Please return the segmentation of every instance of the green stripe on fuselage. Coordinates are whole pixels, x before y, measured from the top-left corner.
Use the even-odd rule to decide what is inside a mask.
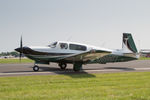
[[[93,61],[88,62],[91,63],[98,63],[103,64],[115,62],[124,62],[128,61],[137,60],[137,58],[125,56],[122,56],[110,54],[111,55],[107,55],[101,58],[97,59]]]

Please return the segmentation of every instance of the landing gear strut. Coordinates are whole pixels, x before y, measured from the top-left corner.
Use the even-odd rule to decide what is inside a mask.
[[[34,72],[39,71],[39,66],[35,65],[34,64],[33,70],[36,71]]]
[[[82,68],[82,63],[75,63],[74,62],[73,69],[75,72],[79,72]]]
[[[60,68],[64,70],[65,68],[66,70],[67,64],[66,63],[59,63]]]

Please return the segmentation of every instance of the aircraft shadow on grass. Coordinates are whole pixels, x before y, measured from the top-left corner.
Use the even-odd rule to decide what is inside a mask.
[[[63,70],[58,67],[59,68],[55,67],[51,66],[52,67],[46,66],[41,66],[40,69],[39,73],[40,72],[53,72],[54,74],[63,75],[69,76],[73,78],[92,78],[97,77],[93,74],[90,74],[90,73],[83,71],[86,70],[105,70],[109,69],[107,70],[112,69],[116,70],[129,71],[134,71],[135,69],[134,68],[122,67],[104,67],[94,68],[90,68],[90,69],[85,67],[84,70],[83,70],[79,72],[74,72],[73,69],[69,68],[65,70]],[[19,73],[30,72],[34,72],[31,70],[26,71],[24,70],[25,71],[20,70],[18,71],[12,71],[2,72],[5,73]],[[32,66],[30,66],[28,67],[32,69]],[[35,75],[34,73],[33,75]],[[38,75],[38,72],[37,73]]]
[[[48,71],[53,72],[60,75],[65,75],[69,76],[73,78],[90,78],[97,77],[95,75],[88,73],[83,70],[79,72],[75,72],[71,69],[67,69],[63,70],[59,68],[49,67],[40,67],[40,70],[44,71]]]
[[[86,70],[102,70],[109,69],[107,70],[112,69],[116,70],[129,71],[134,71],[135,69],[134,68],[122,67],[99,67],[101,68],[97,68],[85,69]]]
[[[40,72],[53,72],[54,74],[63,75],[69,76],[73,78],[92,78],[97,77],[95,75],[85,72],[84,70],[79,72],[75,72],[71,69],[62,70],[62,69],[54,67],[41,66],[40,69],[39,73]],[[32,71],[28,70],[29,71],[23,71],[19,70],[21,71],[12,71],[2,72],[5,73],[18,73],[31,72],[35,72],[31,70]],[[31,66],[28,68],[33,68]],[[34,73],[33,75],[35,75]],[[38,72],[37,73],[38,75]],[[29,74],[30,76],[30,73]]]
[[[49,67],[40,67],[40,70],[44,72],[44,71],[48,71],[53,72],[60,75],[65,75],[69,76],[73,78],[90,78],[97,77],[95,75],[85,72],[84,70],[79,72],[75,72],[71,69],[67,69],[63,70],[59,68]]]

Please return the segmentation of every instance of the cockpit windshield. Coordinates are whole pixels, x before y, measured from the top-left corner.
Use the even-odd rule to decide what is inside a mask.
[[[57,44],[57,42],[54,42],[49,45],[48,46],[52,48],[55,48]]]

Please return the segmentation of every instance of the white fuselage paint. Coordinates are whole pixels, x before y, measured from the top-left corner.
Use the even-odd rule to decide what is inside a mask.
[[[120,56],[124,56],[124,54],[133,54],[132,51],[131,51],[126,48],[127,49],[122,48],[124,49],[118,49],[114,50],[103,48],[90,45],[83,44],[74,42],[59,41],[58,40],[56,47],[44,46],[30,46],[28,47],[35,51],[40,52],[42,52],[46,53],[44,52],[49,53],[65,53],[75,55],[73,54],[78,54],[86,52],[92,50],[101,50],[111,52],[111,54],[117,55]],[[86,51],[74,50],[70,50],[69,45],[69,44],[73,44],[86,46],[87,48],[87,50]],[[67,49],[61,49],[60,44],[61,43],[67,43],[68,47]],[[139,58],[137,57],[139,56],[135,57],[135,58]],[[67,56],[69,55],[64,55]]]
[[[94,50],[101,50],[108,51],[112,52],[113,50],[108,49],[104,48],[102,48],[90,45],[83,44],[79,43],[71,42],[58,41],[57,45],[56,46],[56,47],[42,46],[27,46],[30,48],[35,51],[41,52],[54,53],[71,53],[76,54],[80,53],[85,52],[85,51],[75,50],[70,50],[69,47],[66,49],[61,49],[60,45],[58,44],[61,43],[67,43],[69,46],[69,44],[73,44],[82,45],[87,47],[87,50],[86,51]]]

